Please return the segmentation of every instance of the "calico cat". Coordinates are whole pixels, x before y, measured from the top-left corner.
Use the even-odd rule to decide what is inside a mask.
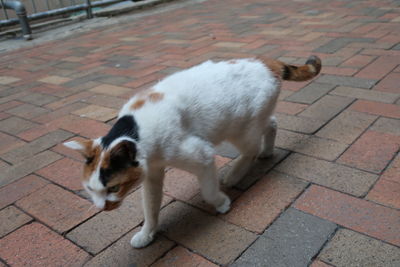
[[[276,60],[248,59],[241,59],[219,62],[208,61],[189,69],[178,72],[164,79],[145,92],[132,97],[122,108],[115,124],[106,136],[93,140],[65,142],[65,146],[80,151],[86,159],[83,175],[83,184],[96,206],[104,210],[116,209],[138,179],[142,179],[143,203],[145,221],[141,231],[134,235],[130,244],[136,248],[145,247],[153,240],[157,229],[158,217],[162,196],[163,179],[165,166],[171,166],[196,174],[204,200],[214,206],[219,213],[226,213],[230,208],[230,200],[219,188],[214,160],[215,146],[223,141],[231,142],[242,154],[235,160],[232,168],[221,181],[225,185],[231,186],[238,182],[247,172],[257,157],[267,157],[272,155],[277,126],[273,113],[279,95],[281,80],[304,81],[315,77],[321,70],[321,59],[312,55],[303,66],[291,66]]]

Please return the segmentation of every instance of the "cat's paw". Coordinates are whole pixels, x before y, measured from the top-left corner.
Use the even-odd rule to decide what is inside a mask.
[[[229,197],[225,195],[224,196],[224,200],[223,204],[217,207],[216,208],[217,212],[221,213],[222,214],[226,213],[230,210],[230,206],[231,202]]]
[[[154,239],[154,235],[149,234],[142,231],[140,231],[134,235],[130,242],[131,246],[135,248],[141,248],[145,247],[151,243]]]

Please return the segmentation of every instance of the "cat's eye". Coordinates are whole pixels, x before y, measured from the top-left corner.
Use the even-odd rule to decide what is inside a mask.
[[[94,158],[95,157],[87,157],[86,160],[86,162],[85,162],[87,165],[93,162]]]
[[[119,191],[120,187],[120,185],[114,185],[116,186],[109,187],[107,190],[108,193],[115,193]]]

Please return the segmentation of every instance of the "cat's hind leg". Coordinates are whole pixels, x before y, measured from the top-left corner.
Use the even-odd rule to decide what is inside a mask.
[[[234,185],[240,181],[248,172],[252,166],[259,152],[261,144],[261,132],[256,129],[250,132],[249,132],[241,138],[230,140],[235,147],[239,150],[241,154],[234,160],[231,168],[225,176],[221,178],[221,183],[229,187]]]
[[[189,137],[180,145],[180,163],[177,167],[192,173],[197,176],[200,186],[201,193],[205,201],[215,207],[218,212],[222,213],[226,213],[230,208],[231,201],[227,195],[220,191],[218,178],[214,160],[215,152],[213,145],[206,141],[198,137]]]
[[[152,242],[157,231],[158,221],[158,217],[160,209],[162,197],[162,192],[164,173],[164,168],[149,168],[148,172],[142,183],[143,208],[145,220],[140,232],[136,233],[131,240],[131,245],[136,248],[141,248],[146,246]]]
[[[262,139],[262,146],[260,154],[257,156],[260,158],[267,158],[271,156],[272,156],[275,144],[275,140],[277,131],[277,124],[275,116],[271,116],[268,121]]]

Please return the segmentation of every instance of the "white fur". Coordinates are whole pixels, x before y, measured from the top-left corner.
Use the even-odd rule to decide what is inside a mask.
[[[64,142],[63,145],[71,149],[78,150],[83,150],[86,148],[83,145],[78,142],[74,141],[67,141],[69,142]]]
[[[166,166],[173,166],[194,173],[198,178],[203,196],[205,200],[216,207],[219,212],[224,213],[230,209],[230,199],[219,190],[214,161],[214,146],[225,140],[235,145],[242,155],[222,182],[232,186],[247,172],[257,155],[269,156],[272,152],[276,130],[275,120],[271,117],[279,94],[279,82],[262,62],[254,60],[242,59],[233,62],[213,62],[209,61],[189,69],[171,75],[154,86],[152,90],[163,94],[163,99],[157,102],[148,101],[140,108],[133,111],[131,107],[141,96],[133,97],[122,109],[118,117],[133,114],[138,125],[140,138],[137,144],[140,155],[139,161],[144,162],[148,170],[147,175],[144,180],[143,190],[145,217],[145,223],[141,231],[135,235],[131,242],[133,247],[142,247],[148,245],[153,239],[156,231],[158,218],[158,210],[161,202],[163,171],[152,172],[157,169],[162,169]]]

